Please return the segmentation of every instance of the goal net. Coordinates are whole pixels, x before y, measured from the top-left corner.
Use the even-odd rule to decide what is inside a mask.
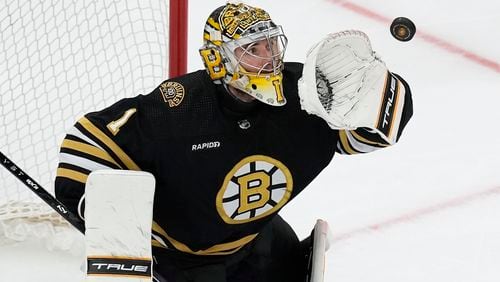
[[[169,51],[186,50],[184,35],[172,34],[169,28],[174,24],[174,31],[185,30],[179,22],[172,23],[170,10],[173,6],[166,0],[115,0],[109,1],[87,0],[61,0],[41,1],[6,0],[0,12],[0,150],[52,194],[58,160],[58,149],[66,131],[85,113],[101,109],[122,98],[148,93],[169,76],[169,69],[185,69],[185,58],[169,59]],[[40,230],[33,230],[34,226],[42,221],[49,221],[64,225],[64,221],[5,169],[0,168],[0,236],[21,240],[31,233],[39,234]],[[179,46],[168,47],[172,35]],[[183,1],[170,1],[176,5]],[[49,228],[46,232],[55,232]]]

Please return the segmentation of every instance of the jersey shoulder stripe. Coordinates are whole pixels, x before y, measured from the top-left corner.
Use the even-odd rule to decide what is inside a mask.
[[[123,169],[134,170],[141,170],[137,164],[126,154],[122,148],[115,143],[113,139],[112,139],[97,126],[84,116],[77,123],[77,125],[82,132],[88,137],[103,147],[108,153],[114,157],[114,160],[118,162]]]
[[[107,152],[102,149],[96,147],[85,143],[69,139],[65,139],[61,146],[61,152],[71,153],[73,152],[77,154],[80,153],[81,156],[85,156],[89,158],[93,158],[98,160],[102,160],[105,164],[110,163],[118,168],[122,168]]]
[[[100,147],[96,147],[95,143],[90,144],[85,140],[90,140],[89,138],[81,139],[84,135],[77,128],[73,127],[71,131],[72,133],[66,136],[61,145],[59,156],[59,165],[57,171],[56,177],[61,177],[85,184],[89,173],[94,170],[99,169],[120,169],[122,168],[105,150]],[[73,135],[75,132],[77,136]]]

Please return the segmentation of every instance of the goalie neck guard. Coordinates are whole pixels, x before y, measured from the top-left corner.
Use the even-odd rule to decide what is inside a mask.
[[[237,89],[251,96],[264,103],[274,106],[281,106],[286,104],[286,100],[283,94],[282,81],[283,59],[287,43],[287,39],[280,26],[273,23],[268,13],[262,9],[242,4],[229,3],[218,8],[209,16],[204,29],[203,45],[199,51],[208,73],[213,81],[218,84],[224,84]]]

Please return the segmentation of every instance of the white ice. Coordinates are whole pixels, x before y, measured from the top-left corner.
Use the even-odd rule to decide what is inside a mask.
[[[283,26],[289,41],[286,57],[290,61],[303,61],[309,47],[328,33],[348,29],[357,29],[368,33],[374,49],[382,56],[390,70],[403,76],[412,87],[415,113],[401,140],[396,146],[369,154],[356,156],[336,156],[330,165],[310,186],[281,212],[302,238],[308,235],[317,217],[329,221],[335,239],[328,253],[325,281],[338,282],[420,282],[424,281],[483,282],[500,282],[500,10],[500,2],[483,0],[471,1],[430,1],[307,0],[269,1],[255,0],[247,2],[265,8],[277,23]],[[38,246],[25,254],[13,246],[0,251],[0,281],[79,281],[80,257],[62,252],[48,253]],[[189,25],[189,71],[202,68],[197,50],[201,43],[203,25],[210,11],[226,2],[191,0]],[[397,41],[390,36],[388,19],[406,15],[415,22],[418,32],[412,41],[405,43]]]

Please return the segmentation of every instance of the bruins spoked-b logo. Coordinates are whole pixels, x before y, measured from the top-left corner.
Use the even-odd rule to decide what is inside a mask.
[[[218,213],[226,223],[233,224],[244,223],[262,218],[278,211],[290,198],[293,187],[293,182],[291,174],[287,167],[279,161],[270,157],[261,155],[255,155],[245,158],[235,165],[231,171],[226,176],[221,188],[218,193],[216,201]]]
[[[182,101],[184,97],[185,93],[184,87],[180,83],[169,81],[167,82],[163,82],[159,87],[161,93],[164,100],[169,106],[170,107],[175,107],[179,105]]]

